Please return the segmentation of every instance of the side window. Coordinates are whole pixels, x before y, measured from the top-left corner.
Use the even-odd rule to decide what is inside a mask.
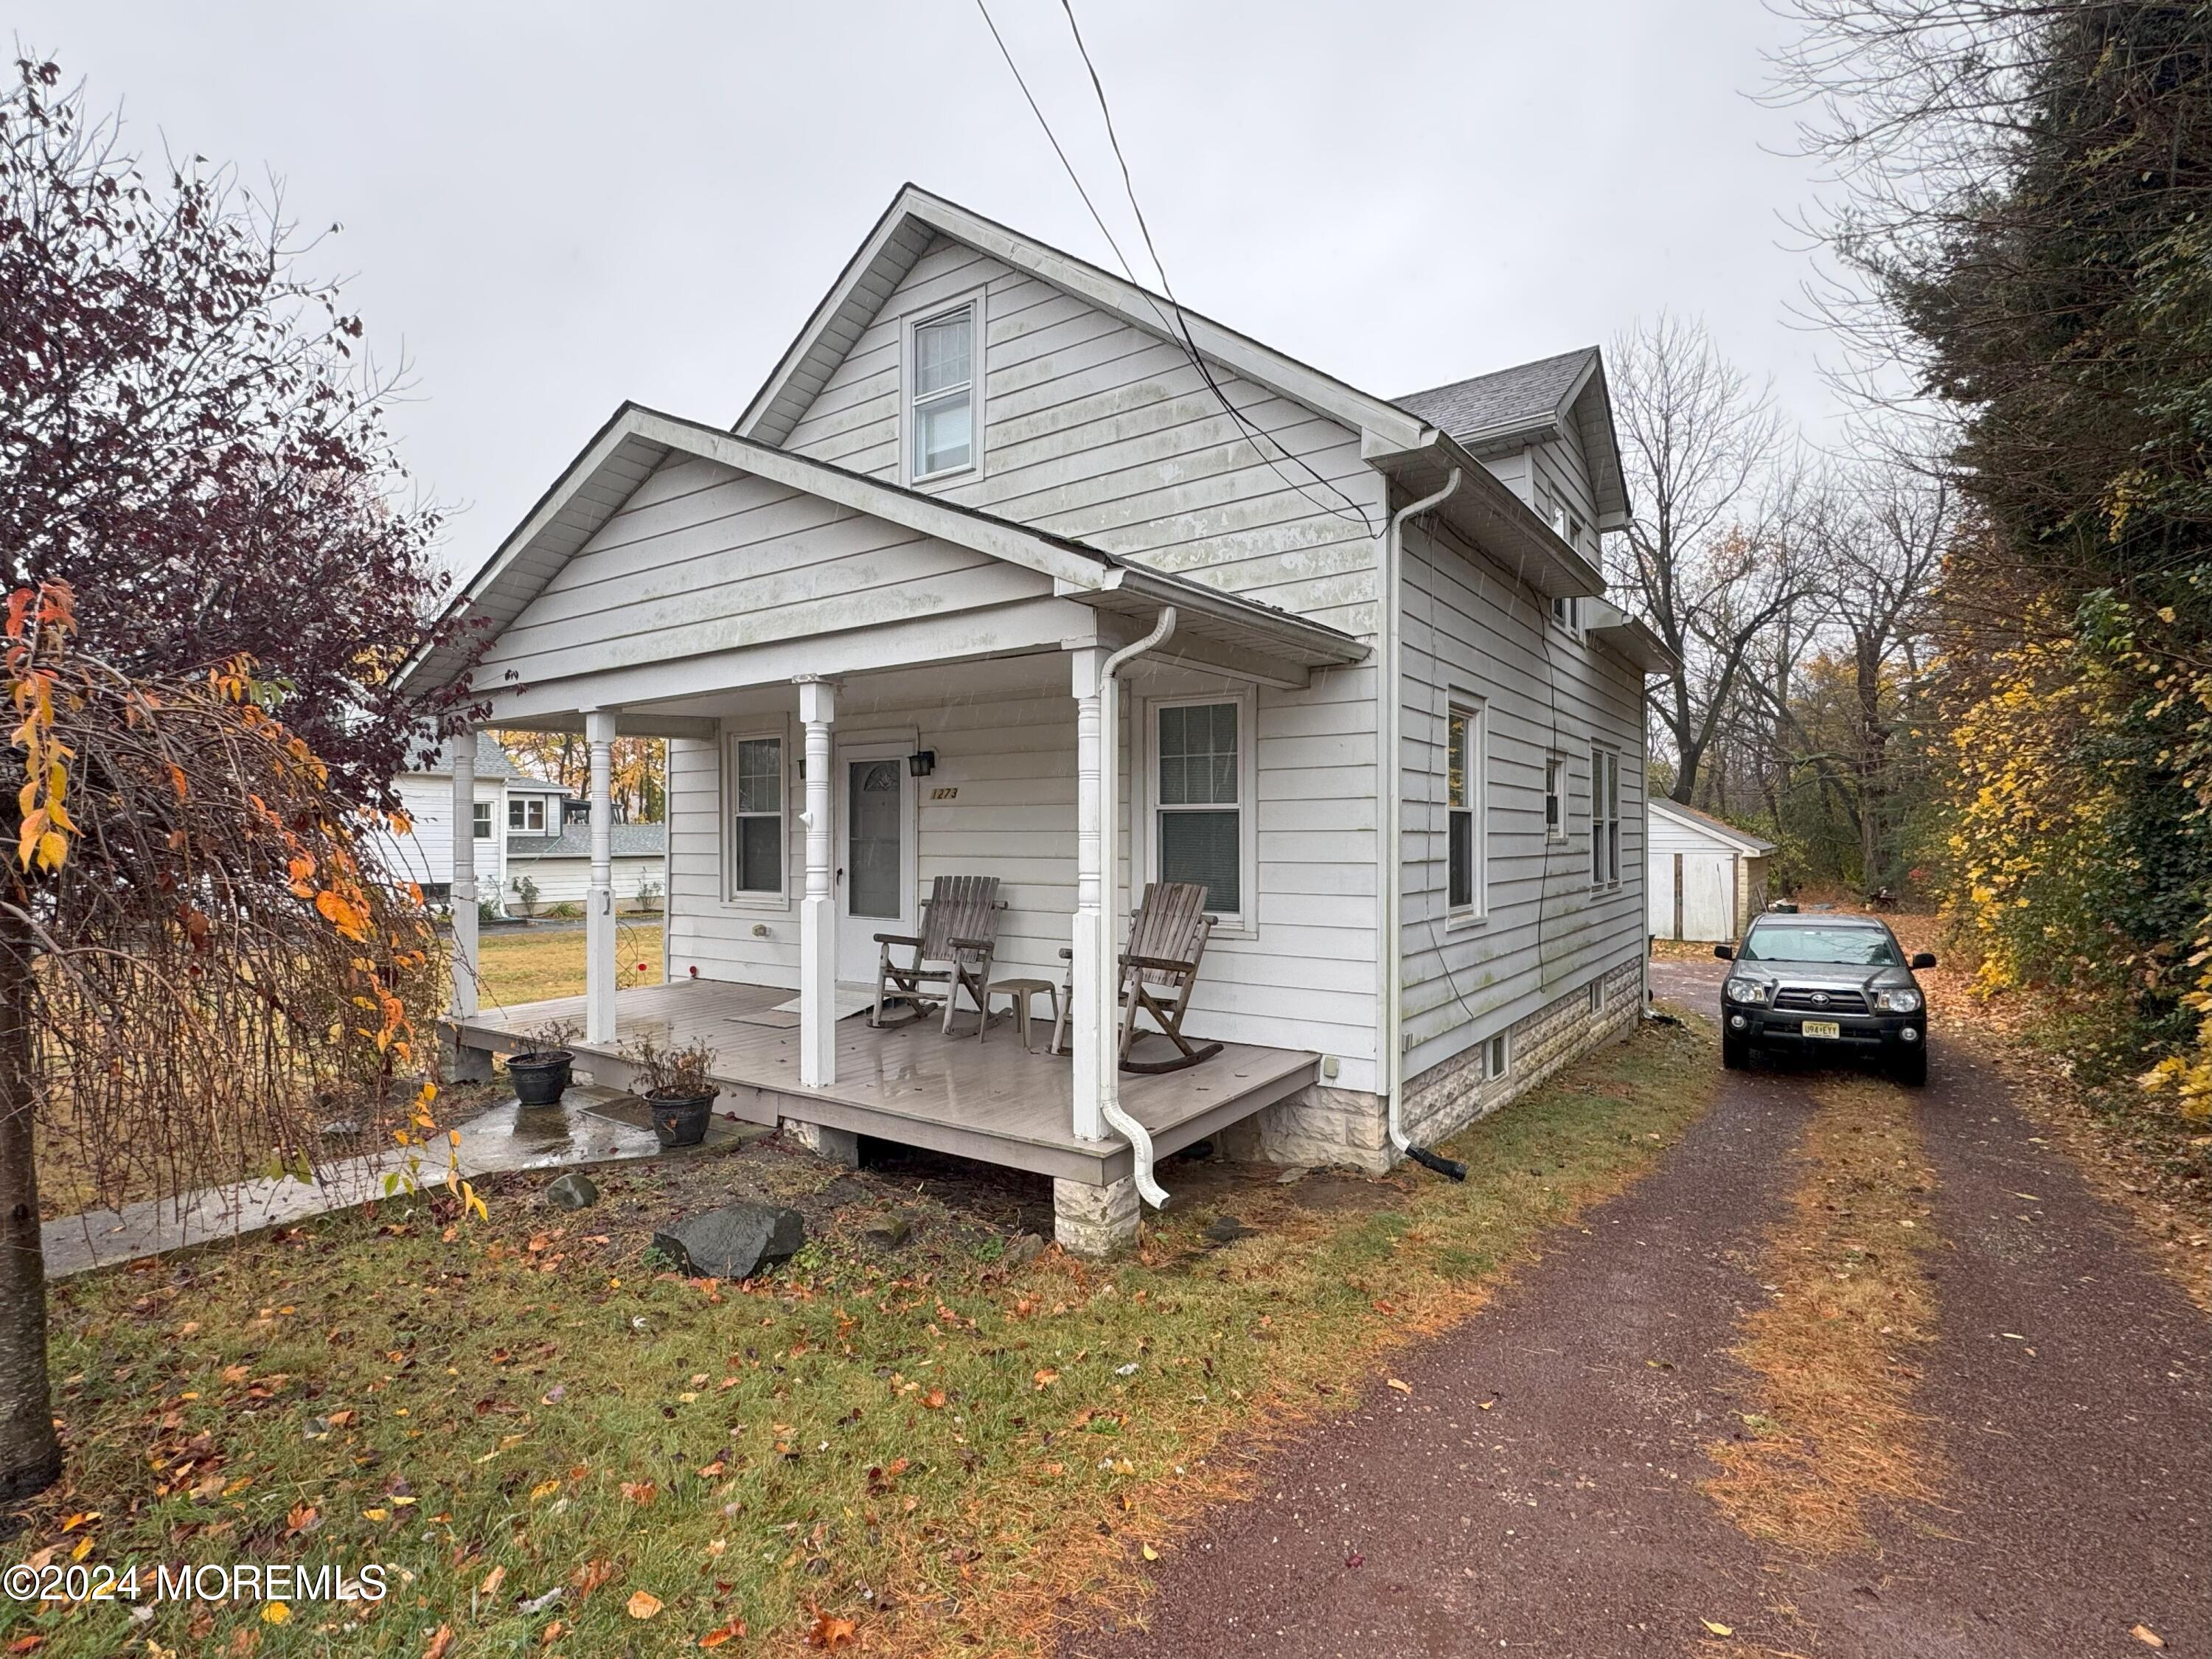
[[[780,735],[750,735],[733,738],[730,744],[732,829],[729,877],[732,896],[781,896],[784,890],[783,864],[786,840],[784,810],[783,740]]]
[[[1166,705],[1158,708],[1155,807],[1158,876],[1161,881],[1196,883],[1207,888],[1206,910],[1218,915],[1241,916],[1245,909],[1243,886],[1243,808],[1240,759],[1240,702],[1232,702]]]
[[[478,840],[490,840],[494,833],[493,813],[493,804],[489,801],[473,802],[472,820],[472,838]]]
[[[1486,788],[1483,711],[1478,704],[1450,703],[1447,716],[1446,801],[1448,825],[1448,908],[1452,919],[1470,919],[1484,915],[1486,864]]]
[[[512,830],[520,830],[531,833],[543,833],[546,827],[545,798],[538,795],[511,796],[508,801],[507,826]]]
[[[1612,886],[1620,881],[1620,759],[1617,751],[1594,746],[1591,751],[1591,882],[1595,886]]]
[[[980,435],[976,430],[977,305],[972,301],[913,325],[909,333],[911,362],[908,377],[911,403],[909,477],[914,483],[946,477],[974,469]]]

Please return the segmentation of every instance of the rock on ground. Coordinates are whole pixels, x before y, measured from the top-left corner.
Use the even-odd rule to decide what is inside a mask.
[[[672,1258],[686,1277],[742,1279],[789,1260],[805,1243],[805,1222],[796,1210],[744,1200],[683,1219],[654,1234],[653,1245]]]

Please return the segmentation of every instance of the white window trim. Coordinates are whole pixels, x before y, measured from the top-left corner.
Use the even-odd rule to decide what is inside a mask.
[[[1564,844],[1569,838],[1569,764],[1565,754],[1552,750],[1544,757],[1546,784],[1544,799],[1547,805],[1555,799],[1557,802],[1556,818],[1545,825],[1545,838],[1548,845]]]
[[[1584,640],[1585,633],[1580,599],[1575,596],[1555,596],[1551,602],[1549,623],[1571,640],[1579,642]]]
[[[901,317],[898,477],[908,487],[979,480],[983,477],[986,445],[987,316],[985,288],[979,286],[943,301],[916,308]],[[968,465],[926,474],[915,472],[914,367],[915,357],[914,337],[917,327],[943,320],[963,308],[971,311],[971,456]]]
[[[1131,726],[1131,770],[1137,781],[1131,866],[1144,872],[1143,882],[1158,881],[1158,837],[1154,832],[1158,793],[1156,758],[1158,711],[1168,708],[1234,702],[1238,705],[1239,886],[1243,905],[1238,915],[1218,914],[1212,938],[1256,939],[1258,935],[1257,785],[1257,698],[1255,688],[1248,686],[1136,700]]]
[[[1488,921],[1489,829],[1489,725],[1486,700],[1473,694],[1455,690],[1449,694],[1438,752],[1439,798],[1442,803],[1443,845],[1443,875],[1447,932],[1482,927]],[[1450,903],[1449,723],[1453,714],[1466,714],[1470,720],[1469,811],[1472,815],[1471,847],[1471,902],[1458,907]]]
[[[498,802],[488,799],[471,801],[471,840],[491,842],[497,838]],[[480,832],[476,829],[480,812],[483,827]]]
[[[1589,815],[1592,864],[1591,890],[1611,892],[1621,887],[1620,818],[1620,750],[1607,745],[1594,742],[1590,747],[1589,787],[1590,794]],[[1609,820],[1603,813],[1601,799],[1601,773],[1608,761],[1611,768],[1614,814]],[[1601,877],[1595,873],[1601,837],[1608,823],[1612,826],[1611,845],[1607,862],[1609,874]]]
[[[547,798],[544,794],[518,793],[507,796],[507,833],[531,836],[541,836],[558,833],[557,830],[550,830],[545,827],[550,818],[546,810]],[[533,828],[528,821],[533,805],[538,814],[538,824]],[[522,822],[515,822],[518,808]]]
[[[721,902],[726,908],[748,911],[789,912],[792,904],[793,851],[793,791],[803,788],[800,758],[795,756],[788,719],[724,725],[718,757],[720,781],[717,836],[721,850]],[[781,786],[779,795],[781,884],[777,890],[736,889],[736,838],[733,827],[737,811],[736,753],[740,741],[773,738],[781,744]]]
[[[1482,1049],[1482,1071],[1484,1082],[1492,1082],[1510,1078],[1512,1067],[1512,1037],[1510,1029],[1493,1034],[1484,1041]],[[1493,1055],[1503,1054],[1502,1063],[1493,1063]]]

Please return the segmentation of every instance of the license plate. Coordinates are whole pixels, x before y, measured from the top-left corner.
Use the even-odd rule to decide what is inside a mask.
[[[1838,1023],[1831,1021],[1805,1020],[1802,1025],[1802,1034],[1808,1037],[1834,1039],[1840,1037],[1840,1026]]]

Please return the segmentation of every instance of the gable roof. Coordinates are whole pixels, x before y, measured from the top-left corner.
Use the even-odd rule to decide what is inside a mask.
[[[1571,428],[1579,436],[1590,466],[1601,530],[1620,528],[1628,513],[1627,496],[1600,349],[1591,346],[1402,396],[1394,400],[1401,407],[1438,426],[1461,444],[1479,453],[1563,437]]]
[[[448,617],[465,608],[500,631],[514,622],[659,466],[677,453],[708,459],[1048,576],[1057,593],[1103,610],[1146,617],[1167,604],[1179,610],[1178,633],[1259,651],[1303,667],[1358,662],[1369,653],[1364,643],[1337,629],[939,496],[878,479],[626,401],[448,604]],[[441,684],[462,672],[466,642],[456,639],[416,656],[400,672],[399,682]]]
[[[1400,405],[1442,428],[1470,446],[1499,432],[1516,434],[1555,421],[1572,393],[1578,389],[1598,358],[1596,348],[1588,347],[1396,398]]]
[[[1429,440],[1428,423],[1397,404],[1373,396],[1109,271],[908,183],[903,185],[734,425],[737,434],[780,446],[860,336],[933,240],[940,234],[1040,278],[1137,327],[1180,346],[1176,314],[1200,353],[1243,377],[1361,433],[1372,434],[1387,450],[1419,448]]]
[[[1686,827],[1713,836],[1754,854],[1770,854],[1776,850],[1777,843],[1732,825],[1693,807],[1655,794],[1647,803],[1648,811],[1675,819]]]

